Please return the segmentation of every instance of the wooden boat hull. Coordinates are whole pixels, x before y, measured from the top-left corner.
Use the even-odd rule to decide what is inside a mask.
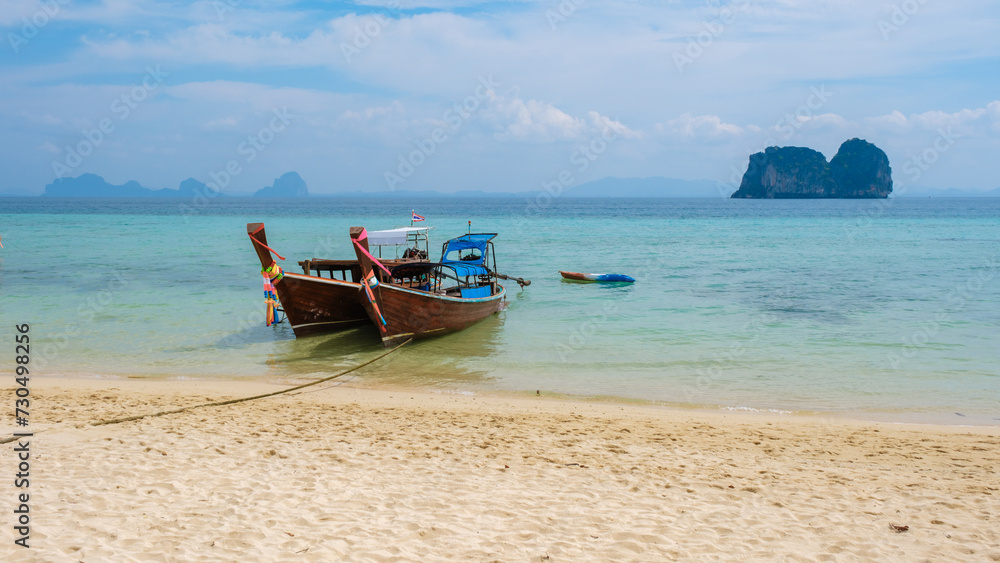
[[[387,284],[381,284],[373,290],[381,313],[386,322],[385,329],[381,334],[383,345],[387,347],[397,345],[411,338],[418,339],[441,335],[462,330],[502,310],[505,306],[505,290],[501,285],[495,295],[479,298],[459,298],[439,295]],[[378,327],[382,322],[362,290],[358,298],[374,324]]]
[[[361,284],[342,280],[323,278],[309,275],[285,272],[283,277],[274,283],[275,291],[282,308],[296,337],[333,332],[364,325],[370,322],[368,315],[358,300],[358,295],[363,292]],[[252,223],[247,225],[248,232],[263,269],[274,263],[270,250],[264,247],[267,243],[263,223]]]
[[[300,337],[322,333],[334,332],[368,324],[370,319],[358,300],[358,294],[362,291],[360,284],[339,280],[322,278],[291,273],[285,273],[284,277],[274,285],[279,300],[296,337]]]
[[[561,276],[566,280],[575,282],[588,283],[602,282],[607,283],[634,283],[635,279],[629,276],[621,274],[599,274],[583,273],[560,271]]]
[[[493,294],[480,297],[463,297],[446,295],[388,283],[376,283],[378,277],[375,272],[373,259],[368,250],[367,232],[361,227],[351,227],[350,232],[362,273],[362,280],[371,280],[358,295],[358,301],[364,308],[372,322],[380,331],[383,345],[387,347],[403,343],[409,339],[417,339],[442,335],[464,329],[503,309],[505,305],[505,290],[501,285],[490,286]]]

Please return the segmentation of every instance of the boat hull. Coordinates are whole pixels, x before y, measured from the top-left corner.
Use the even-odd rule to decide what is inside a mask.
[[[333,332],[368,324],[370,320],[365,310],[358,301],[358,294],[363,291],[361,284],[342,280],[285,272],[283,277],[275,282],[274,286],[278,299],[296,337]],[[247,230],[262,267],[267,268],[275,261],[268,247],[263,223],[252,223],[247,225]]]
[[[584,283],[598,282],[611,283],[634,283],[635,279],[629,276],[621,274],[596,274],[559,271],[561,275],[565,280]]]
[[[466,286],[452,295],[431,292],[395,284],[380,282],[374,268],[378,267],[389,275],[384,279],[392,279],[391,273],[371,255],[368,249],[368,236],[364,227],[351,227],[350,232],[361,269],[362,290],[358,295],[358,301],[380,332],[383,345],[387,347],[403,343],[410,339],[418,339],[442,335],[462,330],[503,309],[505,305],[506,290],[498,284]],[[467,269],[466,279],[484,277],[485,268]],[[457,295],[467,290],[471,293],[486,289],[491,295],[462,297]],[[456,276],[450,279],[459,281]]]
[[[285,273],[284,277],[274,285],[279,301],[296,337],[300,337],[323,333],[334,332],[371,323],[368,316],[358,300],[359,293],[363,291],[360,284],[299,274]]]
[[[497,285],[498,291],[495,295],[479,298],[459,298],[439,295],[386,284],[381,284],[373,290],[381,313],[386,322],[385,329],[381,334],[383,345],[387,347],[399,344],[411,338],[418,339],[442,335],[462,330],[502,310],[505,306],[505,288]],[[362,290],[358,297],[375,326],[381,325],[381,320]]]

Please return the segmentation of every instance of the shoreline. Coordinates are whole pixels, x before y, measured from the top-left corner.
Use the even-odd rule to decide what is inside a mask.
[[[670,411],[725,415],[790,417],[863,423],[912,426],[970,428],[1000,428],[1000,419],[988,419],[989,415],[972,416],[956,413],[906,411],[905,416],[899,411],[819,411],[804,409],[785,409],[716,405],[703,405],[672,403],[660,400],[647,400],[607,395],[577,395],[542,390],[540,396],[545,399],[570,403],[620,405],[638,408],[661,409]],[[125,376],[113,374],[47,374],[34,377],[36,381],[46,380],[182,382],[210,385],[219,384],[223,386],[259,386],[271,390],[303,384],[320,378],[250,379],[223,379],[192,376]],[[528,391],[518,391],[493,388],[465,389],[364,381],[364,375],[352,375],[342,380],[336,379],[320,386],[354,388],[364,390],[406,392],[447,396],[469,396],[520,399],[534,399],[535,395]]]
[[[32,378],[32,549],[0,547],[3,560],[233,560],[252,552],[263,560],[420,559],[578,560],[775,559],[820,560],[841,557],[881,560],[1000,560],[1000,489],[992,474],[1000,462],[1000,432],[997,428],[886,424],[802,416],[703,412],[536,397],[516,398],[322,385],[264,399],[105,426],[90,426],[91,422],[274,391],[278,385],[221,381],[45,378]]]
[[[806,411],[779,411],[722,407],[686,406],[606,396],[588,397],[544,392],[538,396],[525,392],[455,390],[395,385],[359,385],[354,382],[333,380],[313,387],[291,392],[290,396],[342,391],[368,401],[389,402],[397,395],[411,395],[424,401],[438,399],[456,402],[471,401],[497,406],[560,411],[579,408],[598,413],[617,411],[636,415],[675,417],[691,416],[749,424],[755,422],[772,423],[779,422],[841,425],[851,427],[866,426],[947,432],[968,432],[1000,435],[1000,425],[944,424],[937,423],[866,419],[848,414],[840,414]],[[207,392],[215,393],[216,399],[236,399],[278,391],[301,384],[297,383],[181,378],[108,377],[102,378],[45,375],[32,377],[33,388],[44,382],[40,387],[58,389],[99,390],[124,386],[143,386],[166,397],[204,396],[207,403]],[[159,402],[163,409],[172,408],[169,402]],[[193,403],[188,405],[176,404],[176,408],[201,404]],[[133,415],[151,413],[129,413]]]

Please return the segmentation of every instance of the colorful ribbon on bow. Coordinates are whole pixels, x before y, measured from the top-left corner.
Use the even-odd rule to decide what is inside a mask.
[[[268,268],[262,269],[263,282],[264,286],[266,327],[275,324],[276,314],[278,303],[274,283],[281,280],[284,274],[280,266],[274,261]]]
[[[366,278],[363,284],[364,290],[369,301],[373,309],[378,316],[381,323],[379,327],[382,332],[386,332],[386,322],[378,306],[372,289],[378,287],[379,283],[375,275],[372,271],[367,279]]]
[[[389,269],[386,267],[369,252],[359,241],[367,239],[367,231],[363,229],[358,237],[358,238],[352,241],[358,249],[368,257],[373,263],[384,271],[390,276],[392,275]]]

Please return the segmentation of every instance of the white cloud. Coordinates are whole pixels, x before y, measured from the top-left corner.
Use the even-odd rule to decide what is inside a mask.
[[[524,100],[518,97],[507,100],[496,96],[488,111],[501,130],[493,135],[497,140],[542,143],[557,141],[581,139],[586,125],[583,119],[571,116],[550,104],[536,100]]]
[[[534,99],[523,100],[515,90],[508,97],[491,93],[488,98],[487,107],[483,112],[483,121],[492,124],[495,130],[493,136],[496,140],[504,142],[539,143],[547,143],[582,140],[609,130],[627,139],[640,139],[643,133],[633,130],[618,121],[605,116],[594,110],[587,111],[586,118],[574,116],[550,103]]]
[[[19,111],[18,115],[26,120],[30,122],[47,126],[60,126],[64,124],[63,120],[51,115],[47,113],[43,114],[36,114],[23,111]]]
[[[814,115],[796,115],[795,118],[798,127],[807,126],[811,128],[829,127],[838,128],[845,128],[853,125],[843,117],[839,115],[831,113],[825,113]],[[771,129],[776,132],[781,128],[776,126]]]
[[[596,129],[600,131],[611,131],[624,138],[629,139],[639,139],[643,137],[642,132],[633,130],[624,125],[619,121],[612,120],[608,117],[602,115],[595,111],[589,111],[588,116]]]
[[[670,137],[697,139],[706,141],[736,139],[748,133],[758,133],[765,131],[772,135],[778,133],[786,136],[808,133],[817,134],[821,133],[832,138],[845,135],[866,135],[883,136],[891,140],[894,135],[902,135],[899,142],[905,142],[905,135],[916,132],[937,133],[942,130],[970,136],[983,136],[1000,131],[1000,101],[994,101],[981,108],[963,109],[954,112],[930,111],[906,115],[896,109],[888,114],[851,120],[835,113],[824,113],[812,115],[789,115],[774,124],[765,127],[755,124],[750,124],[743,127],[723,121],[721,117],[714,115],[693,116],[687,112],[665,123],[656,125],[657,131]]]
[[[162,17],[172,10],[168,7],[151,0],[105,0],[95,3],[80,3],[67,0],[3,0],[3,8],[0,12],[0,26],[14,26],[21,32],[26,20],[36,28],[43,28],[55,21],[97,22],[103,24],[134,20],[137,24],[145,18]]]
[[[205,123],[203,127],[208,130],[229,129],[237,126],[240,122],[240,120],[232,116],[221,118],[211,120]]]
[[[41,8],[36,0],[4,0],[3,8],[0,12],[0,26],[7,26],[19,28],[25,25],[24,18],[30,23],[32,16],[42,12],[43,16],[38,16],[40,21],[44,17],[47,23],[49,17]],[[15,29],[16,33],[21,29]]]
[[[38,150],[49,153],[58,155],[63,153],[61,149],[50,142],[46,141],[37,147]]]
[[[871,125],[878,128],[884,128],[891,129],[893,128],[900,129],[908,127],[908,121],[905,115],[897,110],[896,110],[886,115],[866,118],[866,122]]]
[[[657,130],[684,137],[707,139],[716,139],[724,137],[738,136],[744,134],[744,128],[733,124],[724,122],[718,115],[705,115],[693,116],[689,113],[684,113],[674,119],[670,120],[665,124],[657,124]]]
[[[955,112],[947,112],[937,110],[914,114],[907,116],[897,110],[887,115],[866,118],[864,122],[873,128],[890,131],[901,132],[950,130],[958,134],[967,135],[978,135],[992,131],[997,131],[1000,124],[1000,101],[994,101],[981,108],[965,108]]]
[[[327,111],[342,104],[345,97],[334,93],[300,88],[280,87],[276,88],[263,84],[219,80],[207,82],[193,82],[166,87],[165,91],[171,96],[193,102],[197,104],[214,103],[248,108],[254,111],[269,111],[286,107],[293,112],[316,112]]]
[[[348,110],[342,113],[338,118],[338,122],[348,122],[352,121],[359,122],[369,122],[376,119],[382,119],[393,116],[400,116],[405,112],[402,105],[399,101],[395,101],[391,104],[386,106],[369,107],[359,110]]]

